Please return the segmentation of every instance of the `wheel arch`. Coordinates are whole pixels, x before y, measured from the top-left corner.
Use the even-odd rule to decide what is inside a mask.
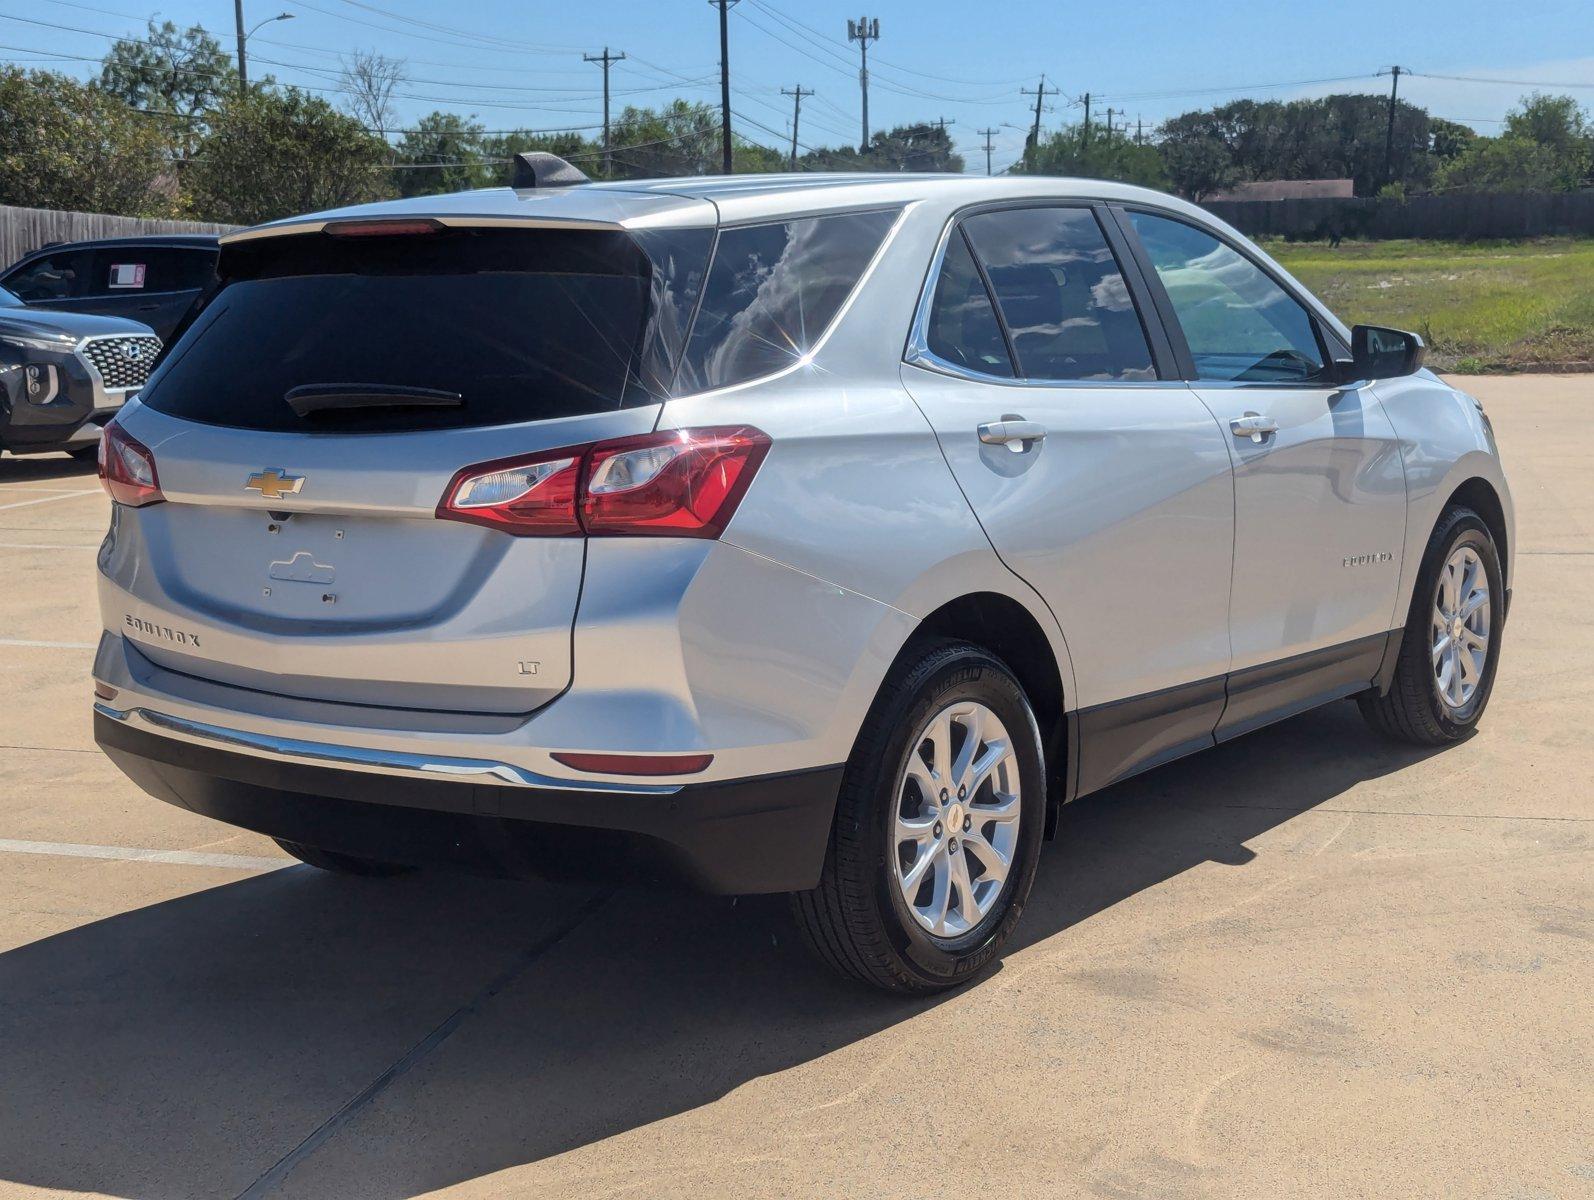
[[[925,616],[899,654],[899,659],[915,651],[925,640],[943,638],[965,641],[978,645],[1000,658],[1012,671],[1028,697],[1040,728],[1048,782],[1047,838],[1055,832],[1057,811],[1069,792],[1068,783],[1076,760],[1065,705],[1065,669],[1042,622],[1020,600],[991,590],[964,594],[944,603]]]
[[[1490,481],[1480,476],[1473,476],[1460,484],[1452,491],[1441,509],[1441,513],[1456,505],[1466,506],[1476,511],[1487,527],[1496,545],[1502,572],[1505,576],[1507,598],[1511,587],[1509,524],[1500,495]]]

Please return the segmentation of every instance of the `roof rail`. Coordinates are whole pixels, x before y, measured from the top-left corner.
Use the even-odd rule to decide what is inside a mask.
[[[589,177],[580,170],[562,158],[551,153],[539,151],[530,151],[517,154],[514,160],[512,186],[515,190],[570,186],[590,182]]]

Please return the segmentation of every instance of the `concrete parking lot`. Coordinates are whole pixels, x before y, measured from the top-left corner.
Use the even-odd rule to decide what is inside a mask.
[[[359,882],[292,865],[272,844],[145,798],[92,745],[88,672],[99,627],[91,579],[108,506],[91,473],[66,459],[0,460],[0,1196],[160,1197],[695,1196],[1483,1197],[1510,1200],[1594,1195],[1594,376],[1469,379],[1494,419],[1518,504],[1520,556],[1499,684],[1479,734],[1439,754],[1379,742],[1347,701],[1079,801],[1046,854],[1018,943],[989,977],[951,998],[904,1004],[831,979],[805,958],[778,899],[726,900],[438,877]]]

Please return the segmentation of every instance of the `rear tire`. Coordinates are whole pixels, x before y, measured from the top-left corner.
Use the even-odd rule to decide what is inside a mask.
[[[1454,506],[1445,510],[1430,538],[1417,579],[1391,686],[1385,696],[1369,690],[1358,697],[1359,707],[1370,726],[1387,737],[1417,745],[1434,746],[1454,742],[1470,733],[1486,708],[1497,669],[1505,612],[1503,573],[1493,538],[1480,516],[1469,508]],[[1462,607],[1479,599],[1478,585],[1482,585],[1481,613],[1461,614]],[[1480,629],[1485,643],[1481,667],[1475,664]],[[1449,668],[1445,664],[1453,642],[1457,651]],[[1465,588],[1467,595],[1452,597],[1458,587]]]
[[[994,960],[1016,926],[1034,880],[1048,803],[1039,730],[1027,697],[1008,667],[984,649],[962,642],[938,641],[927,645],[888,677],[862,727],[846,768],[819,887],[791,896],[794,915],[815,955],[842,974],[891,992],[926,994],[962,985]]]
[[[367,877],[387,877],[413,872],[414,867],[355,856],[281,839],[273,839],[284,851],[306,864],[332,873]]]

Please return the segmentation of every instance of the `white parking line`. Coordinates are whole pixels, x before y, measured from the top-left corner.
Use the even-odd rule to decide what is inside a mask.
[[[92,650],[97,648],[97,643],[19,639],[0,638],[0,646],[7,646],[37,648],[80,649]]]
[[[86,550],[95,551],[99,550],[99,544],[48,544],[17,542],[0,542],[0,549],[60,550]]]
[[[0,852],[170,864],[215,867],[249,871],[271,871],[295,865],[292,859],[183,851],[166,851],[126,847],[0,839]]]
[[[0,504],[0,510],[13,509],[63,500],[71,498],[99,494],[100,489],[96,488],[50,495],[30,500]]]

